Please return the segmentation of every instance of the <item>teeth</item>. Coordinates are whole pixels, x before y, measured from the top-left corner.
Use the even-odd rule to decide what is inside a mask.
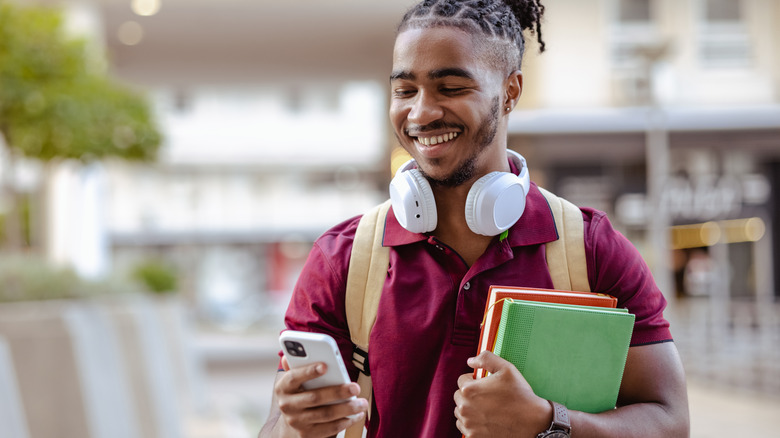
[[[424,145],[433,145],[454,139],[458,136],[458,132],[451,132],[446,134],[430,137],[418,137],[418,142]]]

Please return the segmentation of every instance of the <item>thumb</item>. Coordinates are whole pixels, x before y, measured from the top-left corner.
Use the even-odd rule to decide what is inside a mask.
[[[477,356],[468,359],[467,363],[470,367],[475,369],[480,368],[484,369],[489,373],[493,374],[509,367],[514,367],[514,365],[506,360],[489,351],[484,351]]]

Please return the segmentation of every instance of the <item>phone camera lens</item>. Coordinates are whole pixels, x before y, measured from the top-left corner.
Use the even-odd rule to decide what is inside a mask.
[[[298,342],[292,341],[285,341],[284,343],[287,350],[290,355],[298,357],[306,357],[306,352],[302,344]]]

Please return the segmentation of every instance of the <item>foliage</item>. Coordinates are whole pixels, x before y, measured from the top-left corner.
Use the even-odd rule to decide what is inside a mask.
[[[19,231],[22,242],[25,246],[30,246],[32,238],[32,226],[31,222],[32,218],[31,203],[34,201],[28,196],[23,195],[17,201],[17,212],[19,215],[21,228]],[[4,214],[0,214],[0,242],[5,240],[7,237],[8,231],[6,227],[6,223],[8,220],[8,211]]]
[[[161,261],[152,260],[148,260],[137,265],[133,272],[133,278],[143,284],[148,291],[158,294],[163,294],[176,292],[178,288],[178,278],[175,270],[165,263]]]
[[[86,42],[65,36],[61,13],[52,9],[17,6],[5,0],[0,0],[0,130],[10,147],[26,156],[48,161],[56,159],[76,159],[86,162],[110,156],[136,160],[152,160],[156,155],[162,139],[153,121],[153,115],[144,96],[106,77],[89,56]]]
[[[41,258],[31,255],[18,255],[0,254],[0,298],[0,302],[80,298],[84,298],[107,293],[127,293],[136,291],[129,284],[109,281],[99,282],[86,281],[78,277],[72,269],[55,267]]]

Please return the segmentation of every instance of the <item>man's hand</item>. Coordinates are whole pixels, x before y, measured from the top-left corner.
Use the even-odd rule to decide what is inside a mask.
[[[273,436],[319,438],[334,436],[362,418],[369,407],[366,399],[358,398],[339,403],[335,403],[359,395],[360,389],[358,383],[352,383],[307,391],[301,386],[306,382],[322,375],[326,372],[326,364],[320,363],[290,370],[285,358],[282,358],[282,365],[286,372],[278,374],[274,387],[274,398],[269,420],[259,436]]]
[[[493,438],[506,437],[534,437],[548,427],[552,421],[552,409],[549,402],[535,395],[530,386],[514,365],[487,350],[476,357],[468,359],[468,365],[473,368],[483,368],[490,373],[487,377],[475,380],[471,374],[463,374],[458,380],[458,389],[454,396],[456,407],[455,412],[457,428],[468,438],[485,437]]]

